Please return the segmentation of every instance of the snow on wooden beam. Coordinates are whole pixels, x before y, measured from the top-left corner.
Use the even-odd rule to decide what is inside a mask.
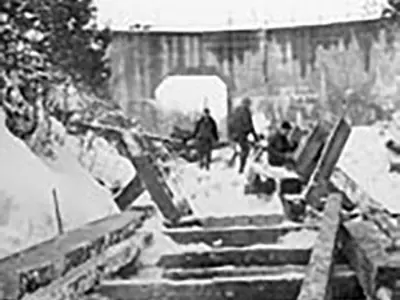
[[[307,275],[306,273],[307,265],[281,265],[279,266],[225,266],[209,268],[190,268],[168,269],[163,271],[162,277],[167,279],[176,280],[209,279],[220,277],[224,278],[228,278],[246,276],[281,276],[284,274],[299,273]],[[346,264],[341,266],[335,266],[335,269],[340,270],[345,270],[350,271],[350,268]],[[307,300],[312,299],[318,299],[316,298],[307,298]]]
[[[215,277],[211,279],[174,280],[162,279],[137,279],[105,281],[101,282],[97,292],[112,299],[130,300],[134,294],[135,300],[147,299],[152,299],[175,300],[179,299],[208,300],[227,300],[225,299],[262,300],[266,299],[273,300],[294,300],[298,295],[305,272],[299,272],[287,271],[277,275],[250,276],[232,277],[228,278],[220,277]],[[353,272],[348,270],[339,270],[334,273],[332,285],[334,290],[333,299],[342,300],[356,300],[363,299],[362,291],[359,286]]]
[[[76,269],[81,268],[85,269],[84,265],[89,261],[97,261],[100,255],[105,263],[107,260],[104,254],[109,249],[135,235],[138,227],[142,225],[145,215],[137,212],[125,212],[125,213],[112,216],[108,218],[91,223],[83,227],[56,237],[55,238],[5,258],[0,261],[0,283],[1,281],[0,290],[1,299],[15,299],[29,293],[34,293],[38,290],[46,287],[56,281],[76,273]],[[132,249],[126,253],[137,252],[139,244],[132,244]],[[57,289],[57,285],[53,288]]]
[[[259,247],[227,248],[222,248],[199,252],[199,251],[165,255],[161,257],[157,265],[163,268],[182,268],[219,267],[224,265],[237,266],[253,266],[262,265],[266,266],[291,265],[306,265],[308,264],[312,249],[310,248],[295,248],[287,246],[280,247],[263,245]],[[342,255],[335,256],[335,263],[342,264],[346,262]]]
[[[134,236],[108,249],[101,255],[90,259],[66,275],[59,278],[32,294],[26,294],[21,300],[53,300],[78,299],[97,285],[100,280],[108,275],[116,273],[127,264],[133,263],[139,256],[143,248],[145,248],[152,236],[150,233],[142,232],[137,232]]]
[[[308,226],[302,225],[298,226],[288,225],[277,225],[279,226],[259,227],[231,227],[221,228],[177,229],[168,229],[163,232],[168,235],[176,242],[182,244],[203,243],[220,247],[225,246],[236,246],[240,247],[258,244],[272,244],[277,243],[280,237],[290,232],[305,230],[318,230],[318,226]]]
[[[298,300],[330,300],[332,295],[331,286],[331,281],[334,259],[334,253],[336,249],[336,242],[341,218],[340,214],[342,202],[342,196],[339,194],[331,194],[328,198],[323,217],[320,223],[320,228],[318,237],[314,245],[309,264],[307,268],[307,272],[299,295]]]
[[[188,218],[182,218],[177,224],[173,224],[174,228],[180,227],[199,226],[204,228],[221,227],[246,226],[259,226],[257,227],[276,225],[281,224],[284,220],[285,216],[282,214],[273,214],[263,215],[245,215],[223,216],[198,217]]]

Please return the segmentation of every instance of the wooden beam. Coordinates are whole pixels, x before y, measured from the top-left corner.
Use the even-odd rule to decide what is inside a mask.
[[[228,278],[246,276],[281,276],[285,274],[296,273],[302,273],[306,274],[303,284],[307,280],[306,265],[293,265],[285,264],[287,265],[271,266],[249,266],[245,267],[241,266],[225,266],[209,268],[191,268],[169,269],[163,271],[162,277],[167,279],[176,280],[210,279],[217,278]],[[335,270],[343,270],[350,271],[350,269],[347,265],[337,266],[335,266]],[[319,298],[305,298],[308,299],[317,299]]]
[[[229,299],[250,300],[262,300],[266,299],[273,300],[294,300],[298,295],[304,274],[303,272],[286,272],[280,275],[248,276],[226,278],[220,277],[215,277],[212,279],[198,279],[177,281],[164,279],[138,279],[107,281],[101,282],[97,291],[101,294],[112,299],[130,300],[134,294],[136,300],[146,299],[181,300],[185,299],[202,300],[224,300]],[[342,300],[359,300],[364,298],[353,272],[348,270],[335,272],[333,281],[334,295],[333,299]]]
[[[151,233],[141,232],[137,232],[135,235],[120,243],[111,247],[97,257],[93,257],[64,276],[60,277],[31,294],[27,293],[23,296],[22,300],[52,300],[79,299],[87,292],[95,287],[101,279],[109,275],[117,272],[127,264],[132,264],[139,256],[142,249],[147,246],[151,237]],[[8,298],[11,299],[18,299],[16,298]]]
[[[318,237],[314,245],[306,275],[302,285],[298,300],[331,300],[332,293],[331,288],[331,281],[334,259],[334,255],[340,222],[340,215],[342,200],[342,196],[339,194],[333,194],[329,196],[327,204],[324,210],[324,214],[320,224],[320,229]]]
[[[340,156],[349,137],[351,132],[351,128],[349,124],[341,117],[335,125],[325,145],[317,166],[313,176],[314,181],[318,182],[321,180],[325,180],[329,179]]]
[[[351,127],[347,124],[343,118],[340,118],[331,132],[325,145],[321,156],[318,161],[317,165],[312,174],[308,184],[303,193],[305,198],[311,205],[317,208],[321,208],[321,198],[327,195],[328,190],[327,187],[330,177],[346,143],[351,131]]]
[[[185,205],[188,211],[191,211],[187,201],[183,187],[172,181],[168,181],[164,172],[157,163],[154,151],[154,145],[149,141],[138,137],[129,132],[124,132],[122,136],[123,141],[127,150],[127,156],[133,164],[141,180],[145,185],[153,201],[155,202],[165,219],[174,224],[178,223],[180,218],[184,216],[187,212],[180,208],[178,204]],[[173,189],[169,186],[172,184]]]
[[[219,267],[225,265],[239,266],[260,265],[271,265],[269,266],[286,264],[299,265],[305,265],[308,263],[311,252],[310,248],[295,249],[287,247],[278,247],[274,246],[270,247],[265,246],[258,248],[245,247],[241,248],[224,248],[198,252],[186,252],[179,254],[172,254],[162,256],[157,265],[164,268],[181,268],[185,267],[189,268],[212,267]]]
[[[264,215],[260,214],[258,215],[245,215],[223,216],[197,217],[192,217],[184,218],[180,219],[179,223],[173,224],[170,228],[186,227],[195,226],[200,226],[204,228],[229,227],[240,226],[244,227],[247,226],[255,226],[259,227],[277,225],[281,224],[284,221],[285,217],[283,214],[272,214]]]
[[[320,155],[325,142],[329,134],[329,129],[321,123],[319,123],[314,129],[310,135],[307,139],[307,141],[302,148],[297,151],[295,155],[295,162],[296,160],[295,168],[296,172],[300,175],[305,182],[307,182],[317,164]]]
[[[122,210],[126,210],[145,190],[144,184],[143,184],[138,175],[136,175],[129,183],[114,199],[121,211]]]
[[[66,276],[75,269],[84,264],[91,259],[96,258],[110,248],[134,235],[137,229],[144,222],[144,214],[136,212],[125,212],[125,213],[112,216],[105,219],[94,222],[76,230],[66,233],[53,239],[19,252],[0,260],[0,282],[8,283],[0,286],[0,295],[3,295],[2,299],[16,299],[17,295],[23,296],[26,293],[33,293],[38,289],[49,284],[58,278]]]
[[[278,225],[279,226],[261,227],[249,227],[217,228],[195,229],[169,229],[164,231],[164,233],[171,237],[175,241],[180,244],[203,243],[220,247],[225,246],[241,246],[239,247],[258,244],[272,244],[277,243],[279,238],[290,232],[305,230],[318,230],[318,226],[310,226]]]

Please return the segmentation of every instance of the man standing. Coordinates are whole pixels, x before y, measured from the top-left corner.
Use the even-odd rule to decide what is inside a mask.
[[[211,117],[209,108],[205,108],[201,117],[196,123],[195,128],[193,135],[196,141],[199,156],[199,160],[200,168],[204,168],[207,170],[209,170],[212,157],[212,150],[213,144],[219,140],[218,131],[217,126],[215,120]]]
[[[250,150],[250,145],[248,139],[248,135],[251,134],[254,136],[255,141],[257,141],[258,137],[255,131],[252,118],[252,114],[250,109],[251,105],[251,101],[249,98],[245,98],[240,106],[236,108],[229,120],[228,131],[229,129],[230,139],[236,143],[240,146],[240,162],[239,173],[243,173]],[[238,153],[235,151],[228,165],[233,165],[236,159]]]
[[[267,147],[269,164],[272,166],[283,166],[290,162],[290,154],[297,148],[297,144],[290,141],[289,137],[292,127],[290,123],[286,121],[284,121],[279,128],[276,133],[270,136]]]

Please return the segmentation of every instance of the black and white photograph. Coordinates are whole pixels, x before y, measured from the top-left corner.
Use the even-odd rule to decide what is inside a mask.
[[[62,0],[0,0],[0,300],[400,300],[400,0]]]

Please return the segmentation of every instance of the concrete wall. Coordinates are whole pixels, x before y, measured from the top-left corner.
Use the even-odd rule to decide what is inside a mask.
[[[397,76],[400,72],[399,55],[400,43],[398,26],[389,26],[381,21],[358,22],[306,27],[271,29],[267,31],[238,31],[193,33],[171,32],[115,32],[112,46],[110,50],[113,73],[111,84],[114,97],[128,113],[135,114],[134,103],[139,100],[153,97],[155,89],[165,76],[172,74],[218,74],[227,84],[232,98],[247,95],[260,100],[256,107],[279,118],[279,112],[290,118],[295,118],[289,107],[297,107],[294,100],[296,94],[315,94],[319,101],[313,103],[315,117],[322,108],[338,114],[342,108],[342,99],[348,89],[353,90],[351,115],[354,123],[365,123],[369,117],[375,118],[377,109],[374,104],[383,105],[388,99],[395,102],[399,93]],[[365,111],[359,112],[360,104],[365,107],[365,103],[370,103],[373,111],[367,116]],[[304,114],[310,114],[310,110]]]

